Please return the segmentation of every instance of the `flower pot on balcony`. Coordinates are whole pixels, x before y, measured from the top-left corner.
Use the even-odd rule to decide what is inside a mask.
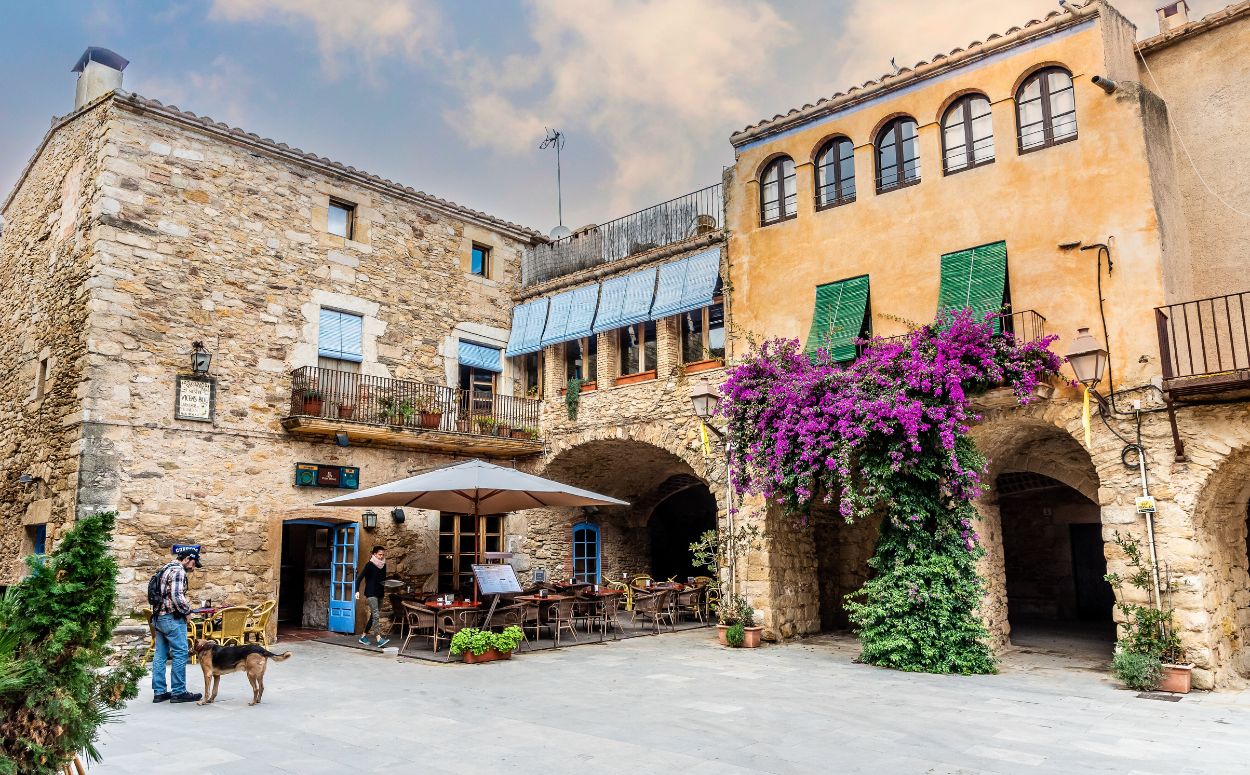
[[[463,661],[467,664],[475,664],[488,662],[498,660],[506,660],[511,658],[513,652],[501,652],[493,648],[490,648],[480,655],[476,655],[471,651],[465,651],[463,654]]]
[[[354,405],[346,404],[340,404],[338,407],[338,417],[341,419],[352,419],[355,409]]]
[[[511,431],[511,438],[518,439],[528,439],[531,435],[529,431],[517,428],[513,428]]]
[[[498,424],[495,428],[495,435],[502,437],[509,437],[511,430],[510,426],[502,424]]]
[[[461,418],[456,421],[456,431],[463,433],[468,433],[472,431],[472,425],[470,420]]]
[[[319,398],[309,398],[305,397],[303,401],[303,413],[309,415],[313,415],[317,416],[321,415],[324,405],[323,399]]]
[[[1159,691],[1186,694],[1192,689],[1192,676],[1193,664],[1176,665],[1164,663],[1163,668],[1163,675],[1158,688]]]
[[[421,428],[428,429],[436,429],[440,426],[443,412],[419,412],[419,424]]]

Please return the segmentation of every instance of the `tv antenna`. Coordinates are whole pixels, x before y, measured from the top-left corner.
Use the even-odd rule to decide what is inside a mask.
[[[539,146],[542,151],[554,147],[557,159],[557,193],[558,215],[558,225],[552,234],[553,238],[558,233],[560,237],[565,236],[568,231],[563,225],[562,214],[562,188],[560,152],[565,142],[565,135],[558,129],[546,128],[546,136]]]

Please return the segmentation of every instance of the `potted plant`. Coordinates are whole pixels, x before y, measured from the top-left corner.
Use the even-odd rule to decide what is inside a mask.
[[[431,395],[422,395],[414,400],[415,410],[418,416],[418,423],[420,427],[427,429],[437,429],[441,424],[443,412],[435,396]]]
[[[524,634],[520,627],[514,625],[505,628],[502,632],[497,633],[476,628],[465,628],[455,633],[450,641],[450,654],[463,656],[464,663],[473,664],[511,658],[512,653],[524,639]]]
[[[738,577],[746,577],[745,568],[740,575],[737,570],[740,560],[744,566],[750,550],[759,548],[761,533],[755,524],[743,524],[722,536],[714,530],[705,531],[696,542],[690,545],[695,567],[705,567],[712,578],[718,580],[720,603],[716,606],[718,639],[722,645],[752,648],[760,646],[763,627],[754,625],[755,611],[745,597],[738,593]],[[721,569],[728,571],[722,575]]]
[[[352,419],[356,407],[350,401],[343,401],[338,404],[338,417],[341,419]]]
[[[531,426],[521,426],[511,428],[511,434],[512,438],[523,439],[535,439],[538,437],[538,433],[537,429]]]
[[[477,433],[484,435],[495,435],[497,426],[497,422],[494,417],[486,416],[478,416],[473,418],[473,423]]]
[[[1192,686],[1192,664],[1185,661],[1185,652],[1173,622],[1174,608],[1157,598],[1157,607],[1126,602],[1123,588],[1126,583],[1152,596],[1170,589],[1170,579],[1159,579],[1157,566],[1144,556],[1140,541],[1115,531],[1113,541],[1123,552],[1132,571],[1126,579],[1115,573],[1108,573],[1105,578],[1117,590],[1117,607],[1125,617],[1124,633],[1118,640],[1112,666],[1113,672],[1128,688],[1140,691],[1157,690],[1176,693],[1188,693]]]
[[[408,425],[416,410],[411,400],[405,399],[399,399],[389,394],[384,394],[379,397],[378,401],[381,419],[392,425]]]
[[[569,380],[564,394],[568,419],[573,420],[577,419],[580,400],[581,388],[583,380],[575,378]]]
[[[324,406],[324,396],[322,392],[314,388],[311,388],[304,391],[303,396],[303,406],[305,414],[314,415],[320,415]]]

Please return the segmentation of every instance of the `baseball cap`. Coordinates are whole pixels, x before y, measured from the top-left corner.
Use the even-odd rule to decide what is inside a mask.
[[[172,548],[172,553],[180,560],[190,557],[194,560],[195,567],[202,568],[200,557],[201,545],[181,544],[175,544]]]

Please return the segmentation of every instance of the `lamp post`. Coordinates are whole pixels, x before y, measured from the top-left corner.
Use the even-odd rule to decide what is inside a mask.
[[[690,397],[695,415],[705,424],[713,416],[721,401],[721,397],[717,390],[705,379],[701,379],[691,388]],[[720,431],[709,425],[718,436],[722,435]]]
[[[1078,328],[1078,334],[1066,356],[1072,368],[1078,382],[1091,389],[1101,381],[1105,373],[1108,362],[1108,351],[1098,343],[1090,333],[1089,328]]]
[[[191,370],[193,374],[200,375],[207,374],[211,364],[212,354],[205,349],[201,341],[194,341],[191,356]]]

